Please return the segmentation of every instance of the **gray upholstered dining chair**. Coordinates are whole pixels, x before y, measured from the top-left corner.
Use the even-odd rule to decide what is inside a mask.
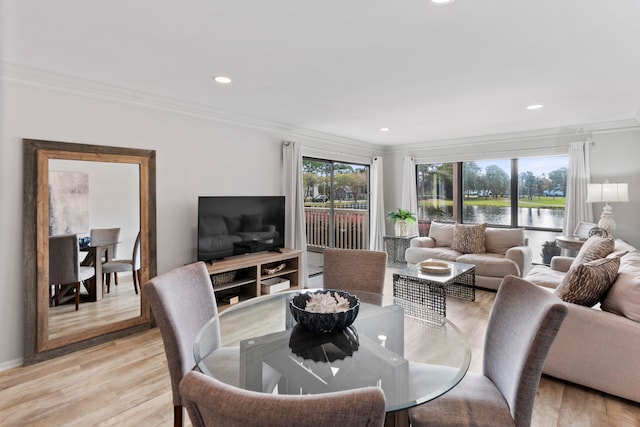
[[[106,281],[107,293],[110,293],[111,273],[114,273],[114,280],[117,285],[117,273],[122,272],[131,272],[133,277],[133,281],[135,293],[138,294],[138,286],[140,278],[140,259],[139,255],[140,245],[140,232],[138,232],[133,248],[133,250],[131,258],[125,259],[113,259],[102,264],[102,271],[106,276]]]
[[[352,390],[311,395],[278,395],[249,391],[231,386],[195,371],[186,374],[180,383],[180,390],[191,421],[194,427],[209,427],[213,426],[240,427],[256,426],[267,427],[293,426],[302,427],[366,426],[384,426],[386,406],[383,390],[377,387],[369,387]]]
[[[387,253],[380,251],[358,250],[328,248],[324,250],[323,261],[323,287],[326,289],[340,289],[359,290],[382,294],[384,286],[387,257]]]
[[[193,264],[186,265],[155,277],[145,284],[142,289],[149,302],[154,316],[161,333],[167,359],[172,388],[174,408],[174,426],[183,426],[183,404],[179,389],[180,381],[186,373],[194,369],[195,365],[193,347],[197,333],[207,321],[218,313],[212,284],[204,262],[198,262]],[[212,337],[212,345],[219,345],[219,337]]]
[[[96,259],[94,262],[99,262],[104,263],[114,259],[117,257],[118,244],[112,242],[119,242],[120,230],[118,226],[113,228],[95,228],[90,230],[90,238],[92,246],[101,246],[100,251],[95,253]],[[116,284],[117,282],[117,272],[116,274]],[[103,278],[103,284],[105,281]],[[105,276],[103,271],[103,276]]]
[[[96,254],[96,257],[104,263],[117,257],[117,244],[111,244],[114,242],[118,242],[120,233],[120,228],[116,227],[117,228],[101,228],[91,229],[90,232],[91,245],[108,246],[100,254]],[[104,243],[110,243],[107,245]]]
[[[530,426],[534,402],[544,363],[549,349],[567,312],[567,308],[561,300],[551,293],[515,276],[506,276],[501,284],[489,317],[484,343],[483,360],[483,374],[468,373],[453,390],[434,400],[409,410],[411,425],[415,427],[428,426]]]
[[[75,310],[79,310],[81,283],[95,276],[95,267],[81,266],[79,256],[79,243],[77,234],[49,236],[49,282],[51,295],[54,305],[58,305],[65,301],[63,299],[73,288],[75,301]]]

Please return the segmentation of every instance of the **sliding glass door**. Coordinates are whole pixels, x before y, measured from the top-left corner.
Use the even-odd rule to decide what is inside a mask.
[[[369,249],[369,166],[367,165],[304,157],[303,162],[303,167],[305,194],[305,210],[307,245],[310,260],[314,258],[314,253],[320,254],[324,248]],[[321,272],[321,262],[316,266],[310,261],[310,274]]]

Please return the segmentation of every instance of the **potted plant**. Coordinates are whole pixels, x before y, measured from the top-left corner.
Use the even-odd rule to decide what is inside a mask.
[[[395,231],[396,236],[404,237],[408,236],[408,222],[416,222],[416,218],[415,214],[407,210],[398,208],[395,210],[387,212],[387,220],[394,223]]]
[[[541,255],[543,259],[543,264],[550,265],[551,261],[553,257],[561,254],[561,248],[557,246],[557,244],[555,240],[551,241],[546,241],[542,246],[542,251]]]

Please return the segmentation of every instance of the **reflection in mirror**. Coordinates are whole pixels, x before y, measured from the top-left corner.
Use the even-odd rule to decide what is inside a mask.
[[[25,291],[25,337],[24,364],[30,364],[149,328],[150,312],[145,298],[134,290],[132,271],[119,272],[117,286],[113,273],[108,281],[103,282],[102,263],[115,255],[119,259],[132,258],[136,238],[139,231],[139,282],[144,283],[156,274],[155,189],[155,151],[35,140],[24,140],[24,269]],[[78,286],[73,284],[65,291],[50,284],[50,277],[59,273],[58,265],[66,265],[76,269],[73,277],[90,277]],[[49,252],[49,236],[76,234],[78,239],[66,239],[75,247],[70,252],[76,261],[65,264],[67,258]],[[98,237],[97,230],[116,229],[118,233],[107,240]],[[65,295],[71,297],[72,304],[64,304]],[[87,239],[93,234],[93,242],[88,244]],[[73,267],[81,261],[83,267]]]
[[[118,236],[107,255],[112,259],[131,258],[140,224],[139,193],[139,168],[137,164],[50,159],[48,164],[49,174],[49,236],[69,234],[76,234],[79,239],[91,238],[95,230],[112,229],[119,230]],[[49,340],[55,339],[107,324],[140,316],[140,296],[134,290],[132,272],[112,274],[108,293],[106,287],[104,274],[85,282],[81,287],[79,308],[76,312],[73,298],[68,298],[55,288],[51,290],[52,297],[49,303]],[[95,267],[94,252],[98,243],[94,235],[93,241],[82,240],[79,259],[82,265]],[[102,287],[102,292],[96,292],[91,286]],[[72,294],[75,289],[67,289],[67,294]]]

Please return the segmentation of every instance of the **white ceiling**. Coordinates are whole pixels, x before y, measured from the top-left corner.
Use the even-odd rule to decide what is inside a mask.
[[[216,110],[241,118],[254,119],[385,145],[413,143],[634,119],[640,116],[640,0],[458,0],[446,6],[436,6],[428,0],[206,0],[93,0],[1,0],[2,28],[2,62],[123,88]],[[229,86],[212,82],[213,75],[227,75],[234,80]],[[525,107],[536,102],[545,105],[543,109],[529,112]],[[391,127],[391,132],[380,132],[379,127]]]

